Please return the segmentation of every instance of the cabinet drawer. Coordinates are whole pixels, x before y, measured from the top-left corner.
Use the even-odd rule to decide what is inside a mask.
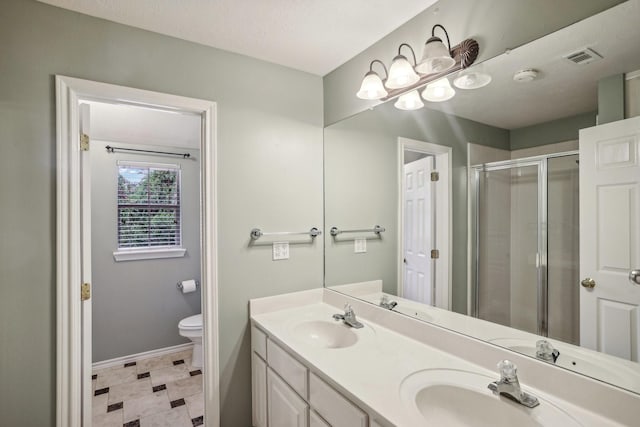
[[[301,396],[306,400],[308,395],[307,372],[307,368],[291,356],[283,349],[276,344],[271,340],[267,339],[267,357],[268,365],[276,372]]]
[[[367,414],[336,391],[313,373],[309,374],[309,400],[311,407],[329,423],[334,427],[367,427],[368,421]]]
[[[266,334],[254,326],[251,326],[251,342],[252,350],[265,360],[267,359],[267,353],[266,344],[267,338]]]
[[[268,425],[274,427],[308,427],[308,421],[309,405],[299,396],[281,379],[269,368],[267,370],[268,408],[267,415],[268,421]]]
[[[312,410],[310,413],[310,416],[309,421],[310,419],[309,427],[332,427],[324,421],[316,412]]]

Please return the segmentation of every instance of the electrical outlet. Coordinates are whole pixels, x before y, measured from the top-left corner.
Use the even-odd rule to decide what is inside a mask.
[[[367,240],[364,238],[356,238],[354,241],[354,252],[357,253],[366,253],[367,251]]]
[[[289,259],[289,243],[287,242],[274,242],[273,245],[273,259],[274,261],[279,260],[284,260]]]

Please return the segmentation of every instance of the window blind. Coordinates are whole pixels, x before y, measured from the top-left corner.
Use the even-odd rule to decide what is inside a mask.
[[[154,166],[127,164],[118,164],[118,245],[119,249],[162,247],[173,247],[181,245],[180,170],[178,165]]]

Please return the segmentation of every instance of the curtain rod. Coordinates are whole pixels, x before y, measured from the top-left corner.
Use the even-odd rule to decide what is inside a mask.
[[[138,149],[123,148],[119,147],[115,147],[108,145],[104,148],[110,153],[114,153],[115,150],[126,151],[146,153],[171,155],[180,156],[186,159],[192,156],[188,153],[180,153],[170,152],[158,151]]]

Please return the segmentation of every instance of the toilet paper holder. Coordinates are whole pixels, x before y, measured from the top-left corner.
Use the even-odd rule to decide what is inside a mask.
[[[182,282],[177,282],[177,287],[181,292],[183,288],[183,286]],[[196,280],[195,282],[196,286],[196,289],[199,289],[200,287],[200,282]]]

